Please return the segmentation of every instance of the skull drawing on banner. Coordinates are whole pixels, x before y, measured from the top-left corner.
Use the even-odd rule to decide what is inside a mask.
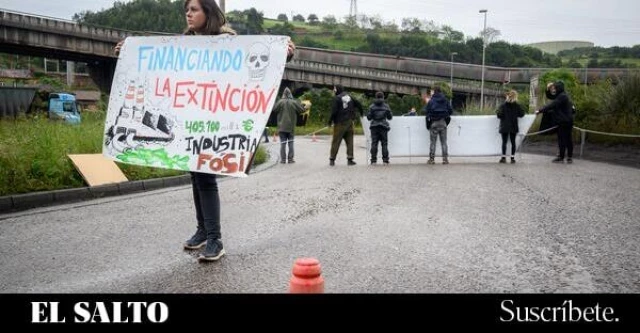
[[[260,43],[256,43],[252,45],[246,58],[246,66],[248,67],[250,79],[254,81],[262,81],[264,78],[266,73],[266,69],[269,65],[270,61],[270,49],[264,44]]]

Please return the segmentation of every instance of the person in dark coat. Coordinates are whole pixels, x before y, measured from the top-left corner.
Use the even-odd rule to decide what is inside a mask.
[[[290,164],[295,163],[294,156],[294,135],[297,117],[297,116],[305,111],[300,100],[294,98],[289,88],[288,87],[283,90],[282,98],[274,104],[273,112],[277,114],[278,130],[281,143],[280,158],[280,163],[284,164],[288,162]],[[286,151],[287,143],[289,149],[287,155]]]
[[[382,160],[385,165],[389,165],[388,138],[387,134],[390,129],[390,126],[388,120],[391,120],[393,116],[389,105],[384,100],[384,94],[381,92],[377,92],[375,96],[376,97],[367,114],[367,118],[370,122],[371,140],[372,140],[371,151],[371,164],[377,164],[378,143],[381,143],[382,153]]]
[[[515,157],[516,145],[515,141],[517,133],[519,132],[518,119],[524,116],[524,110],[518,102],[518,94],[514,89],[506,93],[506,101],[501,105],[497,111],[497,116],[500,120],[499,132],[502,137],[502,156],[498,163],[506,163],[506,155],[507,139],[509,139],[511,144],[511,163],[515,163]]]
[[[356,110],[363,116],[363,108],[360,102],[356,99],[351,97],[344,89],[342,85],[335,85],[334,90],[335,96],[332,102],[332,110],[328,124],[329,127],[333,126],[333,131],[331,148],[330,153],[330,166],[334,166],[336,157],[342,140],[345,141],[347,148],[347,165],[351,166],[357,164],[354,160],[353,139],[354,131],[354,123],[357,117]]]
[[[545,114],[549,113],[553,114],[554,121],[557,125],[557,131],[559,154],[552,162],[557,163],[564,163],[565,153],[567,158],[567,163],[572,163],[573,149],[572,133],[573,125],[573,115],[574,111],[573,104],[567,93],[565,91],[564,83],[561,81],[556,81],[549,88],[550,95],[556,97],[549,104],[535,111],[536,114],[541,113]]]
[[[451,119],[452,109],[451,105],[449,101],[442,92],[440,87],[436,86],[433,91],[435,91],[424,109],[426,116],[427,129],[430,131],[430,151],[428,164],[435,164],[435,157],[436,143],[438,136],[440,139],[442,151],[443,164],[448,164],[447,127]]]

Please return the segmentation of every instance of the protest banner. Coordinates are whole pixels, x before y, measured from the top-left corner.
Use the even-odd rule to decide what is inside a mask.
[[[241,177],[246,175],[277,96],[286,63],[288,36],[241,36],[221,35],[217,36],[188,36],[132,37],[126,39],[120,53],[113,80],[106,121],[103,155],[116,161],[130,164]]]

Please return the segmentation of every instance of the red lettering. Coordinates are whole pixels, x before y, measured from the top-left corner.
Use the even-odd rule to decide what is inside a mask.
[[[198,155],[197,166],[197,170],[200,170],[202,166],[203,165],[209,160],[213,158],[213,156],[209,154],[200,154]]]
[[[193,101],[193,104],[198,105],[197,98],[196,100],[196,95],[198,91],[198,89],[196,89],[192,91],[191,89],[187,88],[187,91],[189,95],[189,100],[187,104],[191,104]]]
[[[240,93],[240,89],[236,88],[235,88],[231,90],[230,94],[229,105],[229,109],[234,112],[237,112],[240,108],[240,106],[234,106],[233,104],[234,96],[236,93]]]
[[[186,95],[183,90],[180,90],[181,86],[187,86],[195,84],[195,81],[186,81],[184,82],[178,82],[176,83],[173,106],[177,108],[183,108],[186,106],[183,104],[178,104],[178,98]],[[186,91],[189,91],[188,87]]]
[[[217,87],[217,84],[213,83],[201,83],[197,85],[198,87],[203,88],[203,95],[202,110],[204,110],[207,104],[206,102],[207,100],[207,96],[210,96],[209,92],[209,88],[214,89]],[[211,97],[209,97],[209,102],[211,99]]]
[[[238,170],[238,165],[235,161],[236,154],[226,154],[222,159],[225,166],[225,170],[224,173],[236,173]]]

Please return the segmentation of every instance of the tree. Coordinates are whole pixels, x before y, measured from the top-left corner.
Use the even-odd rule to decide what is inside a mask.
[[[421,30],[422,25],[421,21],[417,18],[403,18],[402,21],[401,25],[402,31],[413,32],[420,32]]]
[[[99,12],[85,11],[73,15],[73,19],[78,23],[103,26],[136,31],[147,31],[160,32],[179,33],[183,31],[185,27],[184,12],[181,1],[159,0],[137,0],[128,2],[116,1],[111,8]],[[151,21],[149,17],[155,18]]]
[[[271,28],[269,30],[270,33],[274,35],[286,35],[292,37],[295,35],[294,29],[293,25],[287,22],[282,23],[284,24],[277,24]]]
[[[386,23],[382,26],[382,31],[384,32],[395,33],[399,32],[399,28],[397,24],[396,25],[394,21]]]
[[[369,17],[368,18],[369,22],[369,26],[374,30],[382,30],[383,26],[383,21],[380,16],[371,16]]]
[[[462,32],[454,30],[451,26],[445,25],[440,28],[440,29],[444,34],[444,38],[449,42],[453,43],[454,42],[463,42],[464,40],[464,35]]]
[[[293,21],[301,22],[305,22],[305,17],[300,14],[296,14],[298,15],[293,16]]]
[[[483,32],[482,30],[480,35],[482,39],[483,35],[486,39],[486,45],[493,43],[501,34],[500,30],[491,27],[487,27]]]
[[[322,18],[322,24],[329,28],[335,27],[338,23],[336,17],[332,15],[329,15]]]
[[[576,58],[571,58],[567,64],[567,67],[572,68],[582,68],[582,65],[578,62]]]
[[[277,20],[285,22],[288,22],[288,16],[286,14],[282,13],[277,15]]]
[[[259,34],[264,31],[263,26],[264,19],[263,17],[263,13],[258,11],[253,7],[243,12],[246,18],[246,22],[248,34]]]
[[[355,29],[358,27],[357,22],[357,20],[355,16],[346,16],[345,19],[345,23],[344,23],[347,27],[351,29]]]
[[[319,22],[319,20],[316,14],[311,14],[307,17],[307,21],[312,25],[317,25]]]

